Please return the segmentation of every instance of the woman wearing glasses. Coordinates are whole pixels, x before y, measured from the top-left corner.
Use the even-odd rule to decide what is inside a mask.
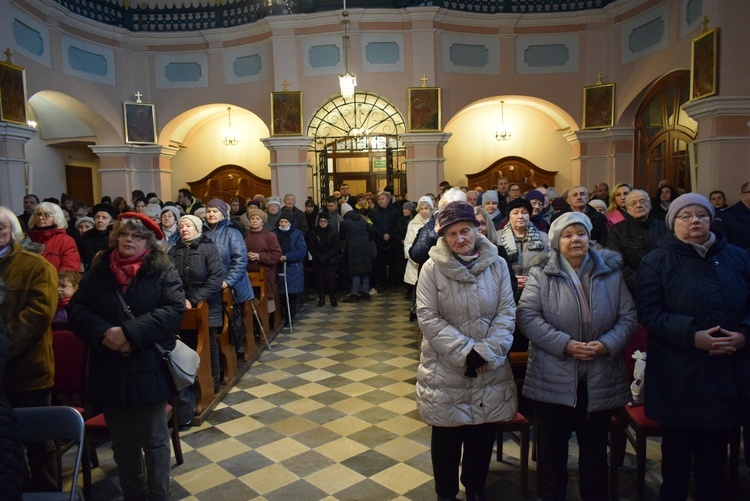
[[[728,440],[739,409],[738,402],[748,403],[748,356],[745,337],[750,333],[750,259],[745,251],[728,243],[725,236],[709,231],[715,209],[703,195],[689,193],[674,199],[666,214],[666,223],[674,234],[661,239],[654,250],[642,259],[638,272],[638,315],[640,323],[648,330],[648,375],[645,386],[645,410],[648,417],[663,425],[661,499],[682,500],[687,499],[691,472],[695,470],[695,499],[727,499],[724,479]]]
[[[29,237],[33,242],[44,245],[41,255],[51,263],[57,271],[69,270],[76,271],[82,271],[81,260],[75,241],[66,233],[67,223],[61,208],[56,204],[49,202],[42,202],[36,206],[29,220]]]
[[[112,438],[112,450],[125,500],[169,500],[170,476],[170,437],[166,414],[167,400],[176,393],[166,362],[156,347],[157,342],[164,350],[174,349],[176,334],[186,309],[183,285],[177,270],[161,247],[163,233],[157,224],[144,214],[129,212],[120,215],[112,230],[108,248],[97,255],[68,306],[68,316],[73,331],[90,349],[89,402],[102,409]]]

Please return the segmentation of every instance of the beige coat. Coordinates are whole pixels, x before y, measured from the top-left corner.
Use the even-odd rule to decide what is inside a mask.
[[[421,270],[417,288],[417,316],[423,335],[420,363],[417,374],[417,406],[422,418],[427,424],[447,427],[479,424],[507,420],[515,417],[517,412],[517,394],[507,355],[512,343],[515,320],[515,306],[506,262],[497,256],[497,247],[479,234],[476,241],[481,254],[470,270],[453,257],[442,237],[430,251],[430,257]],[[488,370],[474,378],[465,376],[467,355],[473,349],[487,361]]]

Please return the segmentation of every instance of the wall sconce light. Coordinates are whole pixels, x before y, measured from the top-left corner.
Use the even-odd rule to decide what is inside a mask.
[[[504,101],[501,101],[501,130],[497,131],[495,136],[497,141],[508,141],[511,137],[511,132],[505,127],[504,118]]]

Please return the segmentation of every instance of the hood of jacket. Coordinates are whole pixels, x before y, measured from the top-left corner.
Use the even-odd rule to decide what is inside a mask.
[[[658,248],[665,249],[688,256],[699,257],[699,255],[692,245],[682,241],[672,234],[660,238],[656,246]],[[708,250],[706,254],[706,259],[718,253],[726,247],[729,242],[725,236],[719,232],[714,232],[716,239],[714,243]]]
[[[596,250],[589,248],[588,254],[594,263],[592,274],[609,273],[619,269],[623,261],[621,254],[613,250],[607,249]],[[531,259],[530,263],[530,267],[539,266],[543,268],[543,272],[549,274],[562,274],[559,259],[562,259],[562,255],[557,251],[553,250],[546,253],[540,254]],[[557,253],[560,258],[555,258]]]
[[[482,273],[486,268],[499,261],[497,251],[497,247],[493,244],[481,234],[477,234],[476,241],[476,246],[479,251],[479,256],[470,270],[453,255],[443,237],[439,238],[437,244],[429,250],[429,254],[441,272],[451,279],[462,282],[476,283],[476,276]]]

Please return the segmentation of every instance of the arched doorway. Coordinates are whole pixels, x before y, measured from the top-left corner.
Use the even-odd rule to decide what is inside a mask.
[[[358,91],[350,102],[339,95],[324,103],[313,116],[307,130],[307,135],[314,138],[315,165],[313,175],[314,197],[318,203],[324,203],[326,197],[343,183],[349,184],[351,194],[381,191],[387,186],[392,186],[396,196],[406,193],[405,172],[402,167],[405,157],[405,148],[399,136],[406,131],[402,115],[391,103],[380,95]]]
[[[682,110],[682,106],[689,101],[689,70],[680,70],[669,74],[657,81],[645,96],[636,114],[636,155],[634,171],[635,185],[644,188],[650,193],[654,193],[660,180],[667,179],[678,189],[691,191],[690,160],[689,146],[695,139],[697,132],[697,123]]]

